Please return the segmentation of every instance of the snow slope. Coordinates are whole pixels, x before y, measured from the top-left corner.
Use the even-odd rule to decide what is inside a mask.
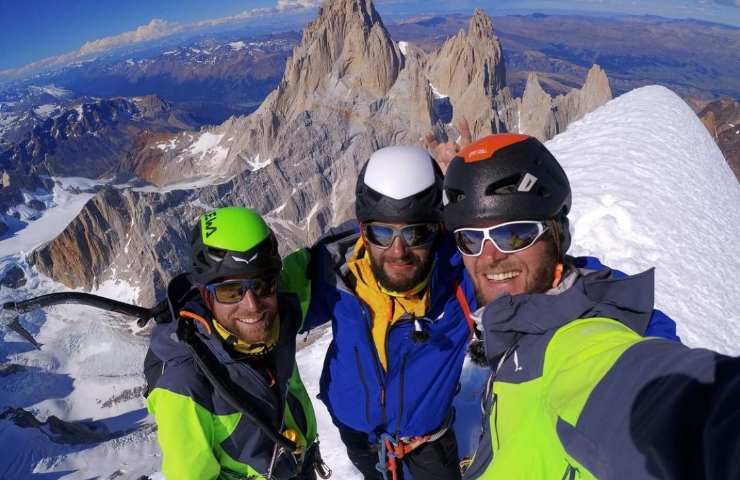
[[[573,254],[597,256],[606,264],[632,274],[656,266],[656,305],[677,321],[679,334],[686,344],[740,355],[740,293],[736,281],[740,271],[738,227],[740,223],[740,187],[718,147],[692,110],[674,93],[664,87],[652,86],[638,89],[621,96],[577,122],[547,144],[569,175],[573,192],[573,208],[570,216],[574,231]]]
[[[596,255],[606,263],[632,274],[655,265],[657,271],[656,304],[675,318],[685,342],[740,355],[740,307],[735,280],[740,272],[740,261],[735,254],[740,244],[734,235],[740,222],[740,188],[714,143],[688,106],[670,91],[660,87],[646,87],[621,96],[585,118],[548,143],[569,174],[574,192],[573,209],[574,253]],[[0,415],[8,405],[26,409],[42,422],[53,414],[68,422],[69,428],[87,442],[69,443],[63,434],[47,425],[40,428],[23,428],[0,418],[0,478],[131,479],[157,471],[159,458],[155,432],[140,395],[143,382],[141,371],[147,340],[129,319],[81,307],[68,306],[24,316],[22,323],[45,346],[38,352],[12,331],[0,330]],[[70,194],[56,198],[59,207],[33,222],[18,236],[0,242],[0,273],[11,264],[20,264],[30,278],[28,285],[14,291],[0,286],[0,302],[64,289],[30,269],[20,254],[50,237],[86,197]],[[323,404],[315,402],[324,457],[338,480],[361,478],[350,464]],[[310,393],[315,396],[329,337],[321,331],[307,343],[299,342],[298,363]],[[479,414],[477,396],[482,378],[481,371],[466,365],[463,376],[463,389],[456,402],[461,420],[475,426]],[[468,450],[478,437],[475,429],[457,425],[463,451]],[[132,292],[124,283],[110,282],[103,293],[125,300]]]

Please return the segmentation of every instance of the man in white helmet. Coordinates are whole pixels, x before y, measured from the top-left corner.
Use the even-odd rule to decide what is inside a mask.
[[[454,418],[452,402],[456,392],[471,329],[458,298],[473,298],[472,286],[465,291],[459,281],[463,268],[451,239],[441,233],[442,173],[434,160],[421,147],[395,146],[376,150],[360,172],[356,188],[356,213],[359,226],[324,240],[309,250],[303,250],[285,260],[287,269],[310,262],[311,297],[305,325],[306,329],[331,320],[334,338],[328,350],[321,379],[321,398],[328,408],[346,446],[350,459],[366,479],[402,479],[405,467],[414,479],[460,479],[457,443],[451,426]]]

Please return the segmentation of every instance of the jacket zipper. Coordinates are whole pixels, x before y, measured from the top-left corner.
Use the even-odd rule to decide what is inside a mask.
[[[387,422],[387,416],[385,400],[386,389],[385,380],[385,376],[382,371],[379,355],[374,345],[368,311],[363,304],[361,306],[366,328],[365,329],[369,345],[373,347],[372,349],[374,356],[374,362],[376,373],[380,387],[380,401],[382,408],[382,423],[384,426]],[[355,348],[358,356],[358,362],[359,360],[359,353],[356,346]],[[359,363],[357,368],[360,368]],[[368,415],[368,421],[369,419],[369,413]]]
[[[363,371],[360,360],[360,356],[358,347],[355,344],[354,348],[355,358],[358,372],[365,396],[365,411],[366,421],[370,423],[370,405],[368,384],[367,383]]]
[[[404,399],[404,389],[405,369],[407,357],[407,354],[404,354],[401,365],[400,369],[400,373],[399,388],[400,389],[399,396],[399,410],[396,427],[396,433],[397,437],[400,433],[400,430],[403,411]]]

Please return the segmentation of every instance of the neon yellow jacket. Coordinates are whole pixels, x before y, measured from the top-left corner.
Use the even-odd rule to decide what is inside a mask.
[[[261,374],[244,361],[234,361],[213,329],[209,327],[211,321],[208,313],[197,300],[180,309],[200,317],[195,334],[223,369],[224,382],[247,403],[251,414],[269,424],[299,446],[298,465],[291,451],[276,455],[276,443],[216,390],[195,363],[192,352],[180,341],[175,340],[179,320],[156,324],[154,329],[145,367],[149,389],[147,405],[158,426],[158,440],[163,453],[162,470],[167,478],[180,480],[197,479],[263,478],[272,466],[273,478],[284,479],[301,478],[302,474],[313,470],[311,455],[316,436],[316,421],[310,399],[301,381],[295,362],[296,335],[301,323],[300,309],[294,298],[280,293],[280,333],[277,345],[273,349],[275,387],[270,385]]]
[[[481,322],[487,359],[493,370],[485,396],[483,431],[473,462],[463,479],[553,479],[740,478],[740,465],[737,461],[740,444],[740,361],[700,349],[690,349],[674,341],[642,337],[653,307],[653,271],[616,280],[608,270],[582,276],[577,272],[571,272],[558,293],[498,297],[483,310]]]

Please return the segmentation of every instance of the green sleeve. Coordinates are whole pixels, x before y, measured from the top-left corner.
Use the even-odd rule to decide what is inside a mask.
[[[558,330],[548,346],[543,373],[548,380],[547,395],[549,406],[553,412],[571,425],[576,424],[582,410],[593,390],[610,370],[614,364],[625,351],[633,345],[644,339],[624,325],[614,320],[596,317],[574,321]]]
[[[166,478],[189,480],[207,480],[219,478],[220,464],[214,453],[213,445],[214,435],[214,422],[210,413],[187,396],[179,394],[160,388],[155,388],[147,398],[148,411],[154,416],[158,429],[158,440],[162,453],[162,471]]]
[[[317,425],[314,411],[310,397],[301,379],[297,365],[294,365],[293,372],[288,383],[288,389],[291,395],[297,399],[303,412],[306,422],[306,430],[305,432],[299,427],[291,410],[289,402],[285,404],[285,426],[300,432],[302,446],[306,448],[312,444],[316,439],[317,435]]]
[[[240,413],[217,415],[213,414],[187,396],[161,388],[155,388],[147,398],[149,412],[154,416],[158,427],[158,439],[163,456],[162,471],[167,479],[199,480],[238,478],[263,479],[262,475],[249,465],[238,461],[227,454],[221,445],[232,434],[243,419]]]
[[[301,249],[292,253],[283,259],[283,267],[280,278],[281,290],[296,294],[299,300],[302,316],[304,322],[309,307],[311,296],[311,282],[308,276],[307,271],[310,260],[310,253],[308,249]]]

